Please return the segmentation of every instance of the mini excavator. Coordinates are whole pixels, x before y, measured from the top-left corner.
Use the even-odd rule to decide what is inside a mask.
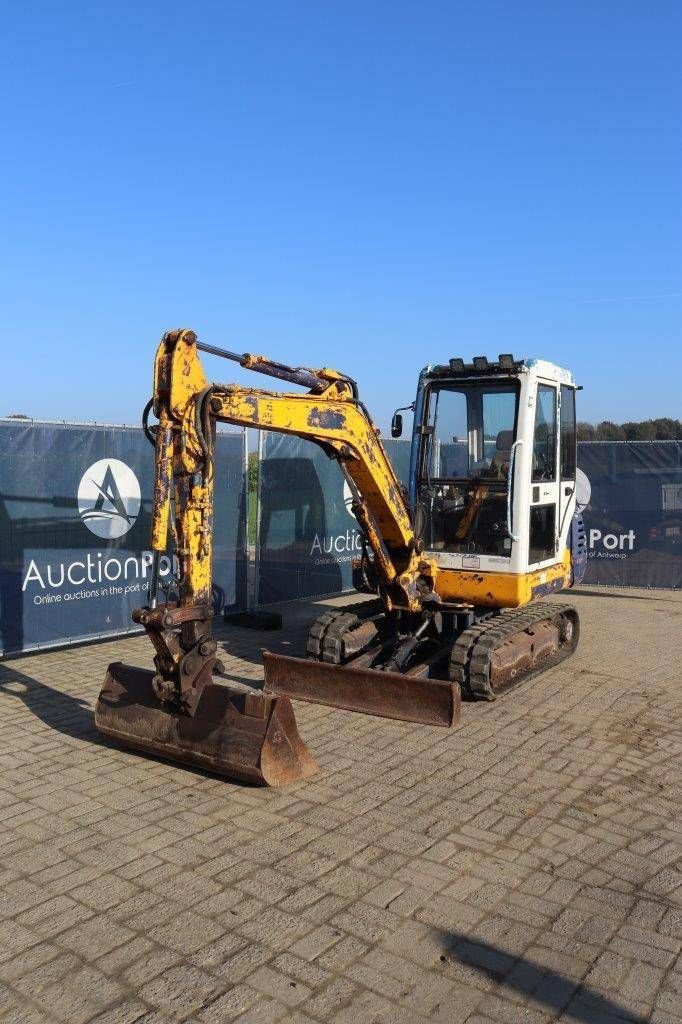
[[[148,605],[133,612],[133,620],[145,628],[155,651],[153,671],[115,663],[110,666],[94,712],[97,729],[129,747],[253,783],[280,785],[312,775],[318,768],[298,732],[291,701],[302,700],[372,715],[448,728],[459,721],[461,696],[492,701],[504,689],[560,662],[575,650],[579,635],[579,617],[572,605],[541,599],[581,580],[586,564],[585,530],[576,503],[576,383],[569,372],[547,361],[478,357],[427,366],[419,376],[412,432],[409,494],[402,489],[353,379],[334,370],[289,367],[261,356],[234,353],[199,342],[191,330],[166,332],[156,353],[153,396],[144,411],[143,426],[156,451],[151,547],[153,554]],[[362,542],[362,556],[354,567],[356,587],[372,595],[368,600],[323,612],[310,627],[306,659],[265,652],[263,690],[247,689],[219,678],[224,671],[212,633],[211,585],[215,438],[217,421],[287,433],[315,442],[338,464],[349,488]],[[306,389],[299,393],[283,393],[208,382],[198,352],[229,358],[249,369]],[[177,556],[177,600],[161,600],[159,561],[169,551]],[[393,415],[392,436],[402,434],[401,409]],[[148,425],[151,410],[159,423]]]

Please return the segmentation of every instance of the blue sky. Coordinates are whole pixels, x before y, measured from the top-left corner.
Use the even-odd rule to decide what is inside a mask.
[[[627,0],[592,2],[287,2],[22,2],[4,0],[0,52],[3,158],[0,164],[0,290],[3,361],[1,414],[20,411],[38,417],[135,423],[150,390],[153,352],[163,330],[191,325],[205,341],[298,364],[335,366],[355,376],[379,425],[386,428],[392,408],[412,400],[418,370],[425,362],[505,351],[555,360],[570,367],[584,386],[579,418],[620,420],[682,414],[682,279],[681,4]],[[212,379],[268,383],[216,360],[206,360]]]

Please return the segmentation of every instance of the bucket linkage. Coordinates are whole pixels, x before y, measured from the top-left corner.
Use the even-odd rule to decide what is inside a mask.
[[[225,669],[216,656],[217,644],[210,634],[210,607],[165,604],[135,611],[132,618],[144,626],[156,649],[156,672],[116,662],[110,665],[95,709],[95,722],[99,731],[126,746],[167,759],[193,765],[229,777],[261,785],[279,786],[315,775],[319,767],[299,735],[291,700],[300,700],[364,714],[446,728],[457,723],[460,712],[460,692],[458,684],[425,676],[424,672],[378,671],[366,664],[336,665],[263,651],[265,675],[263,691],[241,689],[212,678]],[[193,634],[199,636],[188,650],[186,640]]]
[[[289,698],[242,690],[213,680],[213,673],[224,671],[216,656],[217,644],[209,633],[212,610],[207,607],[177,607],[167,604],[135,611],[132,618],[144,626],[157,652],[155,659],[157,672],[131,667],[119,662],[110,665],[95,710],[95,723],[99,731],[125,745],[170,760],[191,764],[226,776],[253,783],[278,786],[315,774],[318,767],[299,735]],[[183,650],[182,635],[192,629],[201,633],[189,650]]]

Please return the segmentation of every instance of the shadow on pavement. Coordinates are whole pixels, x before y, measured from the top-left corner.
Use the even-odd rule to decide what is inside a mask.
[[[442,935],[444,952],[439,959],[444,964],[457,962],[479,971],[502,987],[527,997],[556,1016],[563,1015],[562,1019],[589,1024],[616,1024],[620,1021],[630,1024],[647,1024],[647,1019],[604,996],[591,987],[524,957],[516,957],[483,940],[473,941],[463,934],[443,931]]]
[[[251,630],[232,624],[221,625],[215,632],[222,653],[228,657],[232,655],[249,664],[263,668],[262,649],[275,653],[306,658],[306,645],[309,628],[324,608],[306,605],[302,608],[292,609],[288,607],[283,610],[283,628],[279,630]],[[227,676],[236,680],[258,688],[262,688],[262,679],[256,680],[246,676],[234,675],[228,669]]]
[[[650,594],[644,595],[629,594],[627,588],[623,588],[623,592],[614,594],[613,590],[606,588],[602,589],[589,589],[580,587],[566,591],[567,598],[571,599],[582,596],[591,597],[608,598],[647,601],[657,601],[680,604],[679,598],[664,596],[667,591],[652,590]]]
[[[226,785],[236,787],[249,787],[251,783],[213,772],[209,769],[156,753],[140,751],[99,733],[95,726],[93,710],[88,702],[63,692],[0,663],[0,695],[15,698],[21,701],[30,713],[51,729],[73,739],[81,740],[93,745],[125,753],[139,759],[172,765],[178,769],[200,777],[215,779]]]
[[[50,728],[73,738],[81,738],[100,745],[110,745],[95,729],[92,709],[86,701],[49,686],[8,666],[0,665],[0,692],[17,698],[23,702],[26,708]]]

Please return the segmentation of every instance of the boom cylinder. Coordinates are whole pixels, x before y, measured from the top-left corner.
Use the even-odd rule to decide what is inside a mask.
[[[201,342],[196,342],[197,349],[238,363],[245,368],[254,369],[263,374],[314,390],[324,386],[325,381],[312,371],[304,367],[293,367],[247,353],[240,354]]]

